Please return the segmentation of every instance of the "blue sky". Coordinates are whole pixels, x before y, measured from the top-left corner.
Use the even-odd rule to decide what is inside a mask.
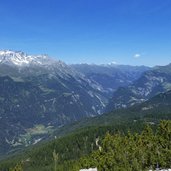
[[[119,64],[144,65],[163,65],[171,63],[171,0],[6,0],[4,1],[0,1],[0,49],[20,50],[30,54],[48,54],[53,57],[60,59],[68,63],[98,63],[96,64],[115,62]]]

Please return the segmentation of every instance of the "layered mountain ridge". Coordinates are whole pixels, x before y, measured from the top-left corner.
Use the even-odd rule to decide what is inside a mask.
[[[171,90],[171,64],[170,64],[166,66],[159,66],[155,67],[151,70],[147,71],[144,73],[142,75],[139,79],[135,80],[132,84],[127,87],[119,87],[117,91],[115,92],[114,92],[113,96],[108,105],[106,111],[111,111],[115,109],[122,108],[124,108],[135,105],[135,104],[144,102],[145,101],[160,93],[166,92],[170,90]]]
[[[74,64],[76,65],[71,65],[75,70],[83,74],[89,79],[94,81],[100,85],[109,96],[110,97],[112,96],[113,92],[117,90],[120,87],[125,87],[131,84],[141,76],[144,72],[149,70],[151,69],[150,67],[142,66],[132,66],[126,65],[106,64],[100,65],[92,64]]]
[[[60,61],[55,60],[43,55],[33,56],[29,56],[22,52],[8,51],[0,51],[0,58],[1,59],[0,66],[0,119],[1,135],[1,147],[0,153],[4,153],[15,147],[27,146],[34,143],[51,132],[53,128],[87,117],[92,117],[101,114],[107,102],[107,98],[103,95],[103,91],[99,85],[86,78],[85,76],[73,70],[71,67]]]
[[[116,109],[129,107],[148,100],[160,93],[168,91],[171,89],[171,65],[160,67],[151,68],[143,66],[109,65],[90,65],[86,64],[68,65],[61,61],[50,58],[48,55],[28,55],[23,52],[6,50],[8,51],[0,51],[0,138],[0,144],[2,148],[0,150],[0,155],[4,155],[6,153],[10,153],[16,150],[22,149],[27,146],[35,144],[46,139],[50,134],[54,138],[53,133],[56,129],[62,127],[71,123],[93,117],[92,122],[96,121],[96,116],[103,114],[104,111],[112,111]],[[152,105],[151,104],[143,103],[142,109],[138,109],[136,110],[146,112],[150,107],[154,109],[156,104]],[[114,111],[114,119],[122,117],[123,110],[118,113]],[[106,122],[104,113],[99,122]],[[127,109],[125,114],[131,115]],[[108,102],[108,101],[113,94],[113,98]],[[107,120],[110,120],[107,114]],[[67,128],[64,132],[68,132]]]

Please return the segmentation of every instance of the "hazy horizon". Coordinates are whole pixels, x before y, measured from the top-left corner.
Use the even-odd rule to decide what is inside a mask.
[[[151,67],[151,68],[159,66],[163,66],[170,65],[171,63],[171,62],[170,62],[166,64],[160,65],[161,64],[157,65],[145,65],[141,64],[137,65],[136,64],[132,64],[118,63],[114,61],[112,61],[108,63],[96,63],[90,62],[92,63],[87,62],[69,63],[67,61],[63,61],[62,59],[52,56],[49,56],[51,55],[45,53],[43,54],[38,53],[36,54],[32,54],[25,52],[21,50],[7,49],[0,49],[0,53],[2,50],[2,52],[6,51],[19,52],[25,53],[26,55],[31,56],[29,55],[33,56],[36,55],[34,56],[39,55],[46,55],[51,58],[57,60],[61,61],[67,64],[68,65],[78,65],[76,64],[81,65],[82,63],[82,65],[86,64],[84,65],[92,65],[105,66],[109,65],[113,66],[117,65],[116,66],[120,65],[129,66],[140,66]]]
[[[39,0],[35,1],[31,0],[24,0],[13,1],[7,0],[0,3],[0,38],[0,49],[5,49],[20,50],[30,54],[47,54],[52,57],[54,57],[70,64],[77,63],[90,63],[101,64],[115,62],[118,64],[133,65],[144,65],[148,66],[165,65],[169,64],[171,61],[171,53],[170,49],[171,39],[171,24],[170,20],[171,16],[171,0],[159,0],[155,1],[151,0],[132,0],[128,2],[127,0],[93,0],[95,1],[88,0],[84,1],[80,0],[73,1],[65,0],[66,1],[56,0],[45,1]]]

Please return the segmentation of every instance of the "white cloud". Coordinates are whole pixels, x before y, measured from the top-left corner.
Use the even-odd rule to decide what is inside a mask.
[[[115,61],[110,62],[113,64],[117,64],[117,62]]]
[[[134,55],[134,59],[135,57],[136,59],[141,57],[141,54],[138,53]]]
[[[108,65],[116,65],[118,63],[115,61],[111,61],[113,62],[108,63]]]

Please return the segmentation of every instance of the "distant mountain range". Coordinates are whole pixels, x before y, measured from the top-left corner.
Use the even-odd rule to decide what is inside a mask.
[[[110,97],[112,96],[113,92],[117,90],[120,87],[125,87],[133,83],[133,81],[137,80],[144,72],[151,69],[151,68],[144,66],[138,66],[120,65],[112,64],[100,65],[90,64],[92,65],[86,64],[74,64],[76,65],[71,65],[74,69],[83,74],[89,79],[94,81],[100,85],[108,95]]]
[[[102,113],[103,110],[108,99],[103,95],[103,91],[100,86],[88,79],[83,75],[75,71],[64,63],[50,58],[44,55],[33,56],[29,56],[22,52],[8,51],[1,51],[0,54],[0,126],[2,131],[0,133],[0,143],[2,148],[0,150],[2,152],[8,151],[11,147],[17,147],[23,145],[28,145],[36,142],[39,137],[35,133],[36,141],[34,138],[25,136],[30,134],[30,128],[36,128],[43,126],[43,133],[47,133],[53,127],[57,127],[87,117],[91,117]],[[42,134],[41,130],[38,135]]]
[[[170,64],[166,66],[159,66],[155,67],[152,69],[143,73],[141,77],[133,82],[132,84],[126,87],[122,87],[118,88],[118,90],[114,92],[113,96],[108,105],[106,109],[106,111],[111,111],[115,109],[122,108],[126,108],[130,106],[132,106],[138,103],[141,103],[158,94],[164,92],[171,90],[171,64]]]
[[[154,100],[159,98],[157,94],[171,90],[171,65],[160,67],[151,68],[143,66],[109,65],[91,65],[85,64],[71,65],[67,65],[62,61],[53,59],[45,55],[28,55],[23,52],[17,51],[6,50],[4,51],[0,51],[0,147],[0,155],[17,150],[30,145],[35,144],[52,135],[52,138],[56,129],[77,121],[93,117],[92,122],[99,115],[100,115],[105,111],[112,111],[116,109],[129,107],[142,102],[144,110],[155,108],[158,103],[156,102],[152,105],[145,102],[155,96]],[[114,114],[118,117],[123,115],[119,115],[124,111]],[[99,118],[104,118],[109,115],[104,114]],[[64,132],[69,131],[67,127]],[[140,109],[133,108],[138,111]],[[110,117],[108,119],[110,122]]]

